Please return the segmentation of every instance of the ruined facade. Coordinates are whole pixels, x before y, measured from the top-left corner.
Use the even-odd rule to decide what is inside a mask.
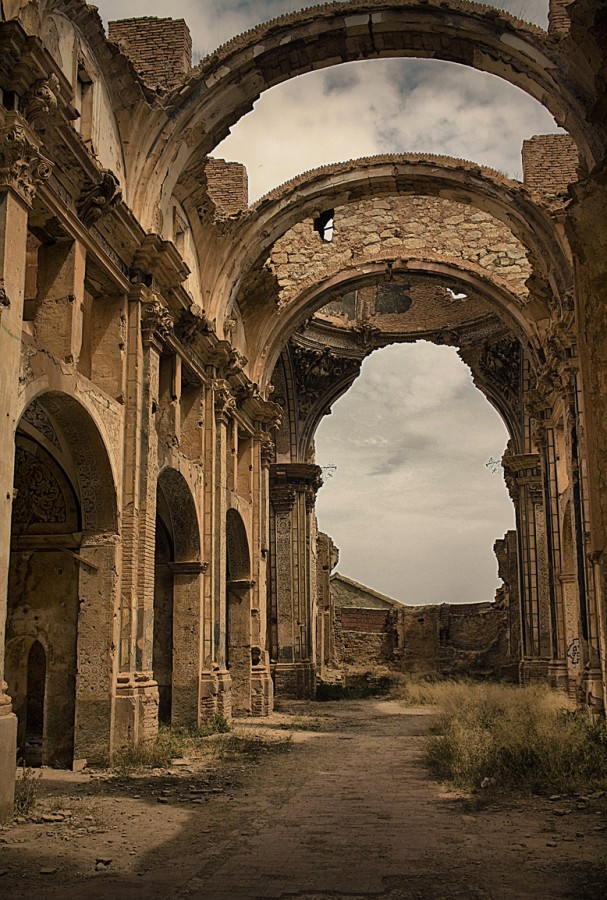
[[[546,680],[602,710],[605,702],[605,534],[607,527],[607,319],[606,8],[589,0],[553,0],[549,32],[480,5],[444,0],[347,0],[282,17],[231,41],[191,70],[189,33],[183,23],[152,19],[114,24],[106,37],[96,10],[80,0],[2,0],[0,10],[0,622],[0,806],[10,808],[16,747],[31,760],[60,765],[106,757],[114,747],[153,736],[160,722],[188,725],[216,712],[263,715],[272,707],[273,691],[308,697],[330,656],[332,605],[325,586],[332,551],[318,542],[314,506],[321,479],[312,448],[315,429],[330,405],[355,379],[365,354],[395,341],[430,340],[455,346],[511,432],[503,468],[515,508],[521,679]],[[524,149],[525,185],[463,160],[408,154],[353,161],[304,174],[248,207],[244,168],[208,156],[265,89],[299,74],[339,62],[392,56],[436,57],[474,66],[509,80],[545,105],[568,134],[532,139]]]

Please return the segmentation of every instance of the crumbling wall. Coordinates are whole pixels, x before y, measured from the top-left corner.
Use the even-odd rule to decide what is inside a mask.
[[[315,228],[315,220],[310,218],[296,225],[274,244],[268,264],[277,279],[280,291],[277,301],[279,306],[287,304],[306,282],[318,282],[324,275],[355,262],[362,262],[390,254],[417,257],[427,257],[457,265],[463,263],[477,265],[480,271],[501,278],[524,303],[528,296],[525,283],[531,272],[525,249],[508,228],[490,215],[467,205],[438,198],[414,196],[401,196],[362,201],[334,209],[332,241],[325,241]]]
[[[390,665],[393,656],[395,633],[392,627],[390,610],[381,609],[335,608],[334,635],[336,660],[346,675]]]
[[[205,175],[208,195],[220,217],[225,217],[237,214],[248,206],[248,177],[246,168],[243,164],[214,158],[209,158],[205,166]]]
[[[192,59],[192,38],[185,20],[167,18],[143,17],[113,21],[108,24],[108,39],[119,45],[122,50],[130,59],[141,76],[151,87],[172,88],[181,82],[191,69]]]
[[[535,136],[523,142],[522,153],[524,185],[532,192],[546,199],[552,199],[565,192],[570,184],[578,180],[577,171],[579,164],[579,153],[573,138],[566,134],[545,134]]]

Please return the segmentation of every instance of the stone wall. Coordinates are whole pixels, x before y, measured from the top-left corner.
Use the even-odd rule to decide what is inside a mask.
[[[307,219],[296,225],[274,244],[268,264],[276,276],[280,291],[278,306],[286,305],[298,292],[306,282],[320,280],[323,275],[358,261],[363,262],[388,255],[432,258],[457,265],[468,263],[478,266],[480,270],[504,280],[512,292],[525,301],[527,297],[525,283],[531,272],[525,249],[505,226],[490,215],[466,205],[437,198],[407,196],[382,198],[339,207],[334,210],[334,230],[331,242],[324,241],[314,226],[314,219]]]
[[[144,17],[113,21],[108,24],[108,36],[110,41],[117,43],[132,62],[138,72],[149,85],[170,88],[181,82],[191,69],[192,53],[192,41],[190,32],[184,20],[167,18]]]
[[[380,668],[420,675],[496,677],[516,681],[518,676],[518,656],[511,656],[508,607],[503,603],[444,604],[420,606],[406,606],[393,600],[388,607],[382,594],[377,596],[377,605],[373,607],[365,605],[374,592],[338,575],[333,577],[332,583],[335,587],[335,646],[336,658],[346,676]],[[358,592],[359,606],[355,605]]]

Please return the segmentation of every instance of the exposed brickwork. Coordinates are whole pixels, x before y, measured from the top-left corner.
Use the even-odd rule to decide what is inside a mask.
[[[246,208],[248,204],[248,178],[245,166],[240,163],[227,161],[222,159],[210,158],[205,167],[205,172],[208,194],[215,207],[219,217],[234,215]]]
[[[522,155],[524,179],[525,186],[531,191],[542,195],[547,198],[554,197],[566,190],[569,184],[577,181],[577,171],[579,164],[579,155],[575,142],[568,134],[548,134],[546,135],[537,135],[523,142]]]
[[[341,612],[341,620],[342,630],[371,633],[383,633],[385,630],[389,612],[383,609],[368,609],[344,608]]]
[[[171,88],[181,82],[191,69],[192,55],[192,41],[190,32],[184,19],[146,17],[113,21],[108,24],[108,39],[118,44],[131,61],[144,80],[151,86]]]
[[[554,33],[565,33],[569,31],[570,27],[570,20],[566,9],[572,0],[550,0],[549,17],[549,22],[548,31]]]

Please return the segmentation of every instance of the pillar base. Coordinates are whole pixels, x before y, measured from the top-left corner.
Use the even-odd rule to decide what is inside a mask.
[[[274,690],[273,683],[267,666],[260,665],[253,667],[251,679],[251,716],[264,717],[269,715],[273,711]]]
[[[115,707],[114,742],[115,748],[136,746],[140,743],[155,738],[158,732],[158,713],[159,697],[157,683],[146,673],[123,673],[118,676]]]
[[[519,671],[520,683],[525,686],[532,684],[545,684],[549,683],[549,677],[550,659],[544,658],[525,657],[521,660]]]
[[[14,809],[14,795],[16,768],[17,731],[17,716],[11,712],[10,698],[0,693],[0,823],[8,821],[12,818]]]
[[[553,659],[548,666],[548,679],[551,687],[569,694],[569,675],[566,661]]]
[[[275,694],[278,699],[315,699],[315,674],[311,662],[279,663],[273,664],[273,675]]]
[[[218,682],[217,705],[217,713],[222,715],[227,719],[232,718],[232,680],[228,670],[220,670],[217,676]]]
[[[584,704],[594,713],[603,714],[605,709],[604,700],[604,689],[601,670],[597,668],[593,668],[584,672],[582,678],[581,690]]]
[[[218,675],[216,671],[208,671],[202,673],[200,677],[200,693],[199,722],[209,721],[218,711],[218,694],[219,690]]]

